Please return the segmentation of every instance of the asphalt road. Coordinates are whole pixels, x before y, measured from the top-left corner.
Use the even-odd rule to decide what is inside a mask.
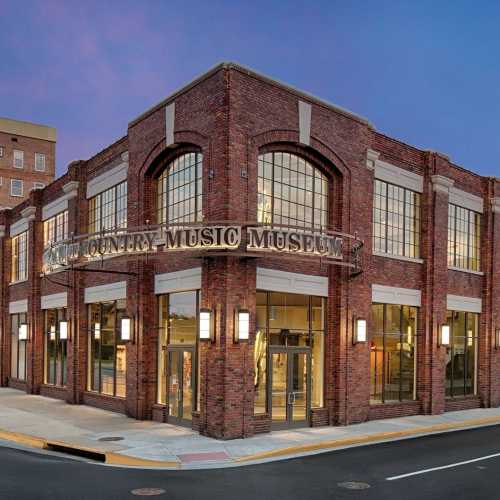
[[[491,427],[355,448],[302,458],[253,466],[213,470],[168,471],[125,469],[0,447],[0,499],[65,499],[117,499],[140,498],[131,494],[131,490],[142,488],[161,488],[165,493],[149,498],[168,499],[208,500],[215,499],[259,500],[358,499],[461,499],[500,499],[500,426]],[[366,489],[348,489],[338,485],[347,482],[360,482],[371,486]],[[460,465],[453,464],[492,455],[496,456]],[[444,466],[450,467],[408,476],[417,472]],[[400,475],[404,477],[387,480]]]

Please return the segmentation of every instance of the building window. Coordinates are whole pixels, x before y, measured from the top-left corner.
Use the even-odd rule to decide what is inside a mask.
[[[480,249],[481,227],[481,215],[471,210],[451,204],[449,204],[448,219],[448,267],[454,267],[476,271],[480,271]]]
[[[177,158],[168,164],[157,180],[157,220],[158,224],[189,222],[198,222],[202,220],[202,172],[203,154],[191,152],[183,155]]]
[[[447,397],[463,396],[475,394],[476,380],[476,364],[477,350],[478,326],[479,314],[457,311],[447,311],[447,324],[451,327],[450,344],[447,348],[446,353],[446,374],[445,393]]]
[[[417,308],[408,306],[387,304],[372,304],[372,323],[373,333],[371,337],[370,350],[370,403],[382,403],[415,399],[415,364]]]
[[[45,358],[44,369],[44,383],[52,385],[62,386],[66,386],[67,348],[67,339],[60,339],[60,321],[66,321],[66,308],[59,308],[57,309],[49,309],[44,311]]]
[[[46,167],[45,163],[46,159],[45,154],[39,153],[35,153],[35,170],[37,171],[44,172]]]
[[[126,300],[122,299],[117,301],[89,304],[89,354],[88,381],[88,390],[108,395],[122,397],[126,397],[126,342],[121,340],[121,318],[125,316]]]
[[[199,370],[197,342],[198,336],[198,326],[199,292],[195,290],[158,296],[158,315],[159,327],[157,400],[159,404],[168,405],[168,415],[186,420],[191,420],[193,411],[199,408],[199,387],[197,383],[199,379]]]
[[[94,233],[104,231],[123,229],[127,228],[127,182],[125,181],[107,190],[100,193],[89,200],[89,232]]]
[[[17,168],[22,169],[24,166],[24,153],[22,150],[18,150],[14,149],[13,152],[13,164],[14,168]]]
[[[23,195],[23,181],[19,179],[11,179],[11,196],[18,197],[22,197]]]
[[[28,232],[26,231],[16,236],[12,237],[11,242],[11,252],[12,256],[11,267],[11,282],[15,282],[22,281],[27,279],[28,259],[27,249],[28,239]]]
[[[27,317],[26,313],[10,314],[11,326],[11,377],[15,379],[22,380],[26,380],[26,358],[27,354],[26,347],[26,340],[19,340],[19,328],[21,324],[27,324]]]
[[[57,242],[62,241],[68,238],[68,211],[66,210],[50,218],[45,220],[43,223],[44,243],[44,247]]]
[[[0,146],[0,158],[4,157],[4,147],[2,146]]]
[[[299,228],[320,230],[326,229],[328,222],[328,180],[320,171],[307,161],[293,154],[279,152],[260,154],[258,161],[258,186],[257,221],[264,224],[292,226]]]
[[[405,188],[401,187],[376,179],[374,187],[373,228],[373,248],[374,252],[413,258],[420,258],[420,194]]]
[[[43,189],[45,188],[45,184],[41,182],[34,182],[33,184],[33,188],[34,190]]]

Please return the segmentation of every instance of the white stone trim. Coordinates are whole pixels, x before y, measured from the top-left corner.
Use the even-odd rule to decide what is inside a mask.
[[[376,159],[375,164],[374,175],[376,179],[391,183],[411,190],[419,193],[423,193],[423,178],[422,176],[383,161]]]
[[[28,299],[23,299],[21,300],[9,302],[9,314],[26,313],[28,312]]]
[[[64,192],[65,193],[68,200],[78,196],[79,181],[71,181],[62,186],[63,193]]]
[[[85,288],[84,293],[84,302],[87,304],[92,303],[112,301],[126,298],[126,281],[122,281],[114,283]]]
[[[492,211],[494,213],[500,213],[500,197],[496,197],[491,199]]]
[[[167,147],[175,143],[174,137],[175,123],[175,102],[172,102],[165,107],[166,135],[166,145]]]
[[[374,150],[367,148],[366,168],[374,172],[376,163],[380,155],[380,153]]]
[[[155,275],[155,281],[154,285],[155,289],[155,294],[165,294],[179,291],[196,290],[201,289],[201,280],[202,272],[201,267],[167,273],[159,274]]]
[[[3,238],[4,237],[6,233],[5,232],[5,225],[0,225],[0,238]]]
[[[34,206],[29,206],[21,210],[21,216],[29,222],[35,219],[36,215],[36,207]]]
[[[450,266],[449,265],[448,270],[449,270],[461,272],[482,276],[484,275],[484,272],[480,271],[478,271],[462,268]]]
[[[433,191],[437,192],[441,192],[449,195],[450,189],[454,185],[454,181],[446,177],[439,175],[432,175],[431,179],[433,187]]]
[[[92,179],[87,182],[86,197],[88,199],[122,182],[127,180],[128,170],[128,162],[123,162],[117,166]]]
[[[372,254],[373,256],[389,258],[391,259],[421,264],[425,261],[424,260],[420,258],[415,258],[403,256],[388,254],[382,252],[378,252],[374,251]]]
[[[477,313],[481,313],[482,307],[482,300],[479,298],[470,297],[453,295],[447,295],[447,309],[455,311],[461,311]]]
[[[68,199],[67,194],[53,201],[42,207],[42,220],[44,221],[68,209]]]
[[[421,291],[416,289],[403,288],[372,284],[372,302],[412,306],[419,307],[421,306]]]
[[[472,210],[479,213],[483,213],[484,209],[484,203],[482,198],[478,196],[472,194],[453,187],[451,187],[449,193],[449,203],[451,203],[467,209]]]
[[[26,231],[28,231],[29,227],[28,219],[22,218],[15,222],[15,223],[11,224],[9,231],[10,237],[13,237],[18,235]]]
[[[299,100],[298,103],[299,125],[299,142],[306,145],[310,145],[311,114],[312,110],[311,104]]]
[[[63,308],[67,307],[67,292],[58,293],[47,295],[41,296],[41,309]]]
[[[328,297],[328,278],[326,277],[287,272],[271,269],[257,267],[256,288],[259,290],[264,290],[288,293],[304,294],[309,295]]]

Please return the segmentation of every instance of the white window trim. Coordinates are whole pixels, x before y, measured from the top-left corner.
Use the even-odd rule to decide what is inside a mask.
[[[45,172],[46,170],[46,155],[43,153],[35,153],[35,163],[34,170],[38,172]],[[43,168],[41,169],[37,168],[38,161],[37,163],[38,156],[39,157],[43,157]]]
[[[447,294],[447,310],[477,313],[481,313],[482,307],[482,299],[473,297],[462,296]]]
[[[412,190],[418,193],[423,193],[423,176],[414,173],[381,160],[376,159],[374,167],[374,177],[379,180]]]
[[[450,186],[449,197],[449,203],[456,205],[460,207],[468,209],[481,214],[484,212],[484,203],[482,198],[478,196],[472,194]]]
[[[22,198],[24,195],[24,184],[22,179],[11,179],[10,188],[10,196]],[[13,189],[13,188],[14,181],[17,181],[21,183],[20,185],[21,187],[21,194],[14,194]]]
[[[123,281],[91,287],[84,288],[84,300],[85,304],[114,301],[114,300],[127,299],[127,281]]]
[[[24,151],[22,150],[14,149],[13,152],[13,167],[17,169],[23,169],[24,167]],[[21,153],[22,166],[16,166],[16,153]]]
[[[461,268],[450,266],[449,265],[448,270],[462,272],[466,273],[480,276],[484,276],[484,272],[480,271],[470,270],[472,269]]]
[[[67,292],[62,292],[48,295],[41,296],[41,309],[43,310],[47,309],[60,308],[67,308]]]
[[[410,262],[414,263],[423,264],[424,260],[420,258],[417,258],[402,256],[390,254],[376,251],[372,251],[372,255],[378,257],[383,257],[406,262]]]
[[[27,313],[28,311],[28,299],[23,299],[21,300],[9,302],[9,314]]]
[[[88,181],[87,185],[86,198],[89,199],[127,180],[128,172],[128,162],[124,162],[119,165]]]
[[[328,278],[323,276],[317,276],[288,272],[265,268],[257,267],[256,286],[257,289],[271,291],[328,297]]]
[[[372,285],[372,302],[399,305],[404,305],[417,307],[421,307],[421,291],[417,289],[411,289],[373,284]]]
[[[2,146],[0,146],[0,158],[4,157],[5,151],[4,147]]]
[[[201,281],[202,271],[200,267],[173,272],[155,275],[155,294],[163,294],[182,291],[195,290],[201,289]]]

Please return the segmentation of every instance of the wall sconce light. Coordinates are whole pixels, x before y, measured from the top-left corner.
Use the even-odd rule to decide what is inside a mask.
[[[94,339],[96,339],[100,340],[101,336],[101,327],[100,323],[96,322],[94,325]]]
[[[250,318],[250,314],[248,310],[240,309],[236,309],[235,312],[234,330],[234,334],[235,342],[243,341],[247,341],[249,338]]]
[[[25,323],[23,323],[19,325],[19,327],[18,336],[19,340],[26,341],[28,340],[28,325]]]
[[[121,322],[121,340],[124,341],[131,341],[132,339],[132,321],[130,317],[122,317]]]
[[[199,340],[209,340],[214,341],[215,332],[214,323],[214,312],[210,309],[200,309],[199,314]]]
[[[68,322],[66,321],[60,321],[59,324],[59,336],[60,340],[68,340],[69,336]]]
[[[50,340],[55,340],[56,336],[56,329],[55,325],[51,325],[50,328],[49,334]]]
[[[440,346],[449,346],[450,344],[450,326],[446,324],[442,324],[440,328],[439,343]]]
[[[366,320],[361,318],[357,318],[355,322],[355,325],[353,337],[353,343],[355,344],[359,343],[363,343],[367,341],[367,322]]]
[[[495,334],[495,342],[496,348],[500,348],[500,328],[497,328]]]

